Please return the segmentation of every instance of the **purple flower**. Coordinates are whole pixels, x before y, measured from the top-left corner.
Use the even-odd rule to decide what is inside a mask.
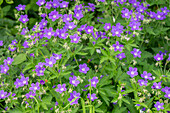
[[[90,93],[88,93],[87,99],[88,97],[91,101],[95,101],[93,100],[97,99],[96,94],[95,93],[91,94],[91,99],[90,97]]]
[[[21,76],[20,82],[24,85],[28,85],[28,83],[29,77],[26,77],[26,78],[23,76]]]
[[[114,51],[120,50],[118,51],[122,52],[124,46],[118,43],[120,42],[116,41],[116,44],[111,45],[114,47]]]
[[[0,40],[0,46],[3,46],[3,42],[4,41]]]
[[[47,28],[43,31],[45,32],[44,37],[47,37],[49,39],[53,36],[54,36],[53,28],[51,26],[48,30]]]
[[[77,11],[75,11],[74,17],[79,20],[84,16],[81,10]]]
[[[141,5],[137,5],[139,6],[135,9],[139,12],[142,13],[144,13],[144,12],[147,8]]]
[[[49,60],[48,58],[45,59],[46,63],[45,65],[51,67],[53,67],[53,63],[54,65],[56,63],[56,59],[52,56],[52,58],[51,56]]]
[[[41,83],[37,82],[35,83],[37,84],[32,83],[30,88],[28,89],[31,90],[35,93],[37,89],[38,91],[40,89],[39,84]]]
[[[111,24],[109,23],[105,23],[105,26],[103,27],[107,32],[110,28],[111,30]]]
[[[15,87],[18,88],[24,86],[23,82],[19,79],[17,78],[15,82],[14,83]]]
[[[68,22],[73,20],[72,15],[73,14],[66,15],[68,14],[64,14],[63,17],[63,22],[67,23]]]
[[[86,33],[88,34],[93,33],[93,28],[95,27],[91,26],[87,26],[85,29]]]
[[[78,101],[80,97],[80,93],[78,93],[75,91],[72,92],[74,93],[70,93],[70,98],[68,98],[68,101],[71,102],[71,101],[75,99],[75,101],[74,101],[71,103],[69,104],[71,105],[78,104]],[[74,98],[78,98],[76,99]]]
[[[53,2],[52,1],[48,1],[50,2],[47,2],[45,8],[50,9],[52,6]]]
[[[160,8],[161,10],[164,14],[165,15],[167,15],[168,12],[170,12],[167,8],[168,7],[163,7],[165,8]]]
[[[9,57],[6,59],[4,59],[4,65],[8,65],[7,64],[11,65],[14,59]]]
[[[43,5],[47,2],[44,0],[39,0],[35,3],[39,6]]]
[[[170,87],[166,86],[166,87],[161,89],[161,91],[167,93],[165,92],[170,92]]]
[[[147,73],[147,71],[143,71],[143,74],[141,74],[141,77],[145,79],[145,80],[149,79],[147,80],[152,80],[152,76],[151,78],[152,74],[151,73]]]
[[[119,54],[118,54],[115,56],[121,60],[126,57],[125,54],[126,53],[121,53]]]
[[[154,106],[156,109],[157,107],[157,111],[161,110],[159,109],[164,109],[163,104],[164,106],[164,103],[160,103],[158,100]]]
[[[88,68],[86,63],[83,64],[80,64],[79,67],[79,69],[80,67],[79,72],[84,73],[86,74],[89,69],[89,66]]]
[[[28,16],[29,15],[21,15],[19,19],[19,21],[22,21],[20,22],[25,23],[29,21]]]
[[[62,54],[56,54],[54,53],[52,54],[55,60],[58,60],[62,58]]]
[[[170,99],[170,91],[167,91],[165,95],[163,96]]]
[[[105,2],[105,0],[97,0],[100,2]]]
[[[58,31],[60,32],[59,33],[58,37],[64,39],[66,39],[68,34],[67,32],[66,34],[66,29],[62,29]]]
[[[29,42],[25,40],[23,44],[24,48],[29,48]]]
[[[61,3],[57,0],[53,0],[52,5],[53,8],[58,8],[60,4]]]
[[[96,84],[99,82],[98,77],[94,77],[91,79],[88,80],[91,82],[91,87],[92,87],[96,88]]]
[[[148,81],[141,79],[139,80],[138,81],[139,85],[142,86],[144,85],[147,86]]]
[[[77,11],[82,10],[83,7],[81,3],[80,5],[76,5],[74,11]]]
[[[132,21],[132,23],[131,21],[129,25],[131,28],[131,30],[140,30],[139,26],[142,24],[139,22]]]
[[[28,29],[27,28],[23,28],[21,32],[21,35],[25,35],[28,31]]]
[[[132,79],[133,77],[138,75],[137,68],[135,68],[129,67],[129,71],[127,72],[128,76],[129,74]]]
[[[59,105],[58,104],[58,102],[56,100],[55,106]]]
[[[15,7],[18,11],[25,10],[26,5],[22,5],[20,4],[16,7]]]
[[[78,26],[73,23],[75,22],[67,22],[66,24],[66,28],[72,30]]]
[[[60,94],[64,91],[66,91],[66,84],[60,85],[62,84],[59,84],[57,85],[58,89],[56,89],[56,92],[59,92]]]
[[[59,17],[63,16],[57,12],[59,11],[53,10],[55,11],[51,11],[49,14],[49,19],[52,19],[52,21],[56,21],[54,20],[59,19]]]
[[[76,76],[72,76],[74,77],[69,77],[70,82],[68,82],[76,87],[80,82],[81,81],[78,81]]]
[[[161,89],[161,82],[157,83],[156,82],[152,84],[154,85],[150,87],[153,89]]]
[[[123,33],[124,28],[123,30],[124,25],[123,27],[120,23],[117,23],[116,26],[112,26],[112,31],[111,29],[112,36],[114,36],[121,37],[121,33]]]
[[[40,84],[44,85],[45,83],[45,81],[44,80],[40,80]]]
[[[69,2],[63,1],[64,2],[60,3],[60,8],[64,8],[68,7]]]
[[[127,1],[125,0],[117,0],[117,2],[120,2],[118,3],[122,4]]]
[[[33,99],[32,95],[33,96],[36,96],[36,93],[34,93],[31,91],[25,95],[27,99],[29,98]]]
[[[141,51],[138,49],[134,48],[132,52],[131,50],[131,55],[132,53],[135,58],[137,57],[141,57],[140,53],[141,55]]]
[[[124,18],[125,18],[129,19],[132,14],[133,11],[131,10],[130,12],[126,7],[125,9],[121,11],[123,19]]]
[[[0,93],[0,99],[5,99],[7,96],[7,92],[4,92],[4,90],[1,90]]]
[[[0,69],[1,71],[0,72],[6,74],[9,69],[8,65],[0,65]]]
[[[46,18],[42,19],[40,23],[39,24],[40,29],[42,29],[46,26],[47,26],[48,21],[46,20],[44,19]]]
[[[163,60],[163,54],[160,55],[159,52],[158,55],[157,53],[155,57],[154,55],[154,59],[157,61],[159,61]]]
[[[155,14],[155,19],[158,20],[162,20],[166,18],[167,17],[165,17],[163,12],[158,11],[156,15]]]
[[[78,36],[78,34],[73,34],[75,35],[70,35],[71,43],[78,43],[81,37]]]

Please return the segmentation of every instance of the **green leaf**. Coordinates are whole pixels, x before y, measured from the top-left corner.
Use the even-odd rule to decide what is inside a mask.
[[[104,56],[102,56],[100,62],[100,64],[109,59],[107,58],[109,57]]]
[[[127,90],[123,92],[122,93],[122,94],[126,94],[130,93],[134,91],[134,89],[130,89],[128,90]]]
[[[14,0],[6,0],[6,3],[11,4],[15,3],[12,1]]]
[[[130,102],[124,98],[121,99],[125,102],[125,103],[130,104]]]
[[[86,112],[85,105],[85,103],[82,97],[81,100],[81,101],[83,112],[84,113]]]
[[[48,108],[46,104],[47,103],[41,103],[40,105],[44,108],[42,109],[48,110]]]
[[[28,63],[23,70],[23,72],[24,72],[29,69],[33,67],[34,66],[30,63]]]
[[[3,2],[3,0],[0,0],[0,6]]]
[[[107,52],[105,50],[101,49],[102,54],[106,56],[108,56]]]
[[[77,55],[83,55],[83,56],[88,54],[89,53],[78,52]]]
[[[104,92],[100,91],[99,93],[102,98],[106,103],[109,107],[109,99]]]
[[[26,54],[22,53],[24,54],[20,54],[14,58],[14,60],[12,64],[15,65],[17,65],[25,61],[26,59]]]
[[[6,16],[7,15],[9,10],[10,10],[11,6],[9,5],[6,6],[2,8],[3,14],[3,16]]]

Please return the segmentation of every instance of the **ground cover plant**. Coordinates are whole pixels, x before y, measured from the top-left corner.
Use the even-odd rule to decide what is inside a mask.
[[[170,113],[170,74],[169,70],[170,66],[170,47],[169,43],[170,25],[170,19],[169,8],[170,4],[168,0],[113,0],[50,0],[30,0],[30,4],[20,4],[19,1],[14,10],[15,19],[6,19],[12,5],[1,6],[1,28],[0,32],[4,33],[0,39],[0,111],[10,113],[100,113]],[[30,15],[31,9],[35,11],[35,16]],[[13,22],[13,24],[6,25],[6,20]],[[0,4],[6,1],[0,0]]]

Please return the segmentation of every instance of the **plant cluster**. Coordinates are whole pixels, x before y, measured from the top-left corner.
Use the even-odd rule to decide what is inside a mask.
[[[86,112],[93,113],[97,112],[100,113],[150,113],[154,112],[165,113],[170,113],[170,71],[169,73],[170,61],[169,30],[169,22],[170,11],[168,8],[170,4],[165,0],[145,0],[94,0],[90,1],[76,0],[37,0],[35,4],[39,7],[38,12],[39,17],[32,28],[28,28],[30,19],[29,14],[27,14],[26,5],[20,4],[15,8],[15,17],[18,24],[15,28],[17,32],[14,39],[9,44],[0,39],[0,77],[1,81],[0,88],[0,111],[12,113],[49,113],[53,112],[64,113],[75,113],[79,112],[86,113]]]

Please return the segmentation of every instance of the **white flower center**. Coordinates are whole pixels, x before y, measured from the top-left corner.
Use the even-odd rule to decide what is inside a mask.
[[[93,81],[92,84],[95,84],[95,81]]]
[[[170,97],[170,94],[168,94],[168,97]]]
[[[67,18],[67,21],[71,20],[69,19],[71,18]]]
[[[72,83],[75,84],[75,80],[73,80]]]
[[[51,32],[48,32],[49,37],[51,34]]]
[[[51,65],[52,63],[50,60],[49,64]]]
[[[61,36],[64,37],[64,33],[62,33]]]
[[[156,58],[159,60],[160,60],[160,57]]]
[[[147,79],[149,77],[147,75],[143,77]]]
[[[23,21],[26,21],[25,17],[24,19],[23,17]]]
[[[56,18],[56,15],[53,15],[53,18]]]
[[[76,41],[78,39],[75,38],[72,40]]]
[[[91,32],[91,29],[88,29],[88,32]]]
[[[64,91],[64,88],[59,89],[62,91]]]
[[[160,18],[162,16],[159,15],[156,17]]]
[[[37,87],[34,87],[34,90],[37,90]]]
[[[85,68],[82,68],[82,71],[85,71]]]
[[[119,32],[117,31],[114,33],[119,34]]]
[[[134,53],[135,57],[137,54],[138,53]]]
[[[26,84],[26,81],[24,79],[23,83]]]
[[[1,94],[1,97],[4,97],[4,94]]]
[[[116,45],[116,49],[119,49],[121,47],[117,46]]]
[[[76,14],[76,16],[79,16],[79,14]]]
[[[63,7],[66,7],[66,5],[63,5]]]
[[[125,13],[125,16],[128,16],[128,13]]]
[[[43,5],[45,3],[43,1],[39,4]]]
[[[133,26],[134,30],[136,27],[137,26]]]
[[[161,107],[159,104],[158,106],[159,110]]]
[[[156,86],[157,90],[159,87],[160,86]]]
[[[111,28],[109,27],[111,26],[107,26],[107,29]]]
[[[131,71],[131,74],[134,74],[134,71]]]

